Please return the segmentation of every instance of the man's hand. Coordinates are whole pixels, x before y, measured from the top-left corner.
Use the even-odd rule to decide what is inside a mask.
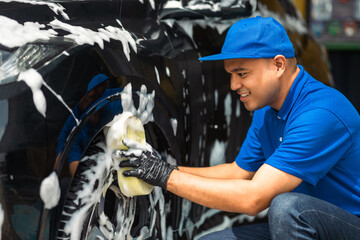
[[[129,177],[136,177],[152,185],[161,187],[164,189],[166,189],[167,182],[170,175],[173,170],[178,168],[162,160],[158,152],[149,145],[143,145],[130,139],[124,139],[123,144],[128,147],[128,150],[118,150],[113,152],[113,158],[128,158],[128,160],[120,161],[120,167],[132,167],[133,169],[124,172],[123,175]]]

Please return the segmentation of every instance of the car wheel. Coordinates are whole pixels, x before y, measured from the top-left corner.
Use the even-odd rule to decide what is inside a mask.
[[[159,234],[163,235],[166,233],[165,228],[166,215],[164,211],[165,205],[164,196],[160,188],[154,188],[154,190],[149,196],[127,197],[122,194],[117,183],[117,176],[116,169],[110,155],[106,151],[105,142],[101,141],[88,149],[85,157],[80,161],[66,197],[60,219],[57,237],[58,240],[71,239],[103,240],[110,239],[128,239],[132,237],[139,239],[145,239],[150,237],[154,234]],[[152,231],[156,228],[161,231]]]

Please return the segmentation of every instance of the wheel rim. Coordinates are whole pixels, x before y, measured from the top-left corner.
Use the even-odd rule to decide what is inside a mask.
[[[71,239],[85,239],[89,240],[98,239],[103,240],[116,239],[126,239],[130,236],[140,239],[145,239],[152,236],[156,221],[159,216],[156,212],[164,208],[164,198],[161,188],[154,189],[153,193],[147,196],[132,197],[128,198],[121,193],[117,184],[115,163],[106,164],[105,151],[83,159],[80,162],[71,187],[66,200],[61,218],[62,226],[59,227],[58,236],[58,240]],[[93,189],[93,192],[84,193],[84,188]],[[161,222],[165,222],[165,214],[161,213]],[[75,227],[71,224],[83,221]],[[96,176],[102,176],[102,179],[96,179]],[[161,224],[160,228],[165,228],[165,224]],[[79,212],[84,216],[79,218]],[[99,170],[100,168],[102,172],[94,172]],[[140,205],[137,201],[142,201]],[[109,205],[113,208],[108,209]],[[97,194],[97,197],[91,196]],[[155,207],[159,209],[155,211]]]

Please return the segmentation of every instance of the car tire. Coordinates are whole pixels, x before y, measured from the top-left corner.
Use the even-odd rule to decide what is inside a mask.
[[[93,142],[87,150],[84,157],[80,160],[75,174],[66,195],[61,215],[56,239],[61,240],[85,240],[128,239],[129,236],[141,239],[145,239],[153,237],[157,234],[160,238],[164,238],[166,233],[165,197],[161,189],[157,187],[148,196],[127,197],[122,194],[118,186],[116,168],[110,164],[109,154],[106,154],[106,148],[103,136],[98,136]],[[154,139],[154,131],[150,130],[147,134]]]

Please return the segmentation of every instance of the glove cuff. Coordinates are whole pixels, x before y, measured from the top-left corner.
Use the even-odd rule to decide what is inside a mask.
[[[166,163],[167,167],[163,170],[165,170],[163,176],[163,177],[160,182],[160,187],[166,190],[168,180],[173,170],[178,170],[180,169],[176,166],[172,165],[168,163]]]

